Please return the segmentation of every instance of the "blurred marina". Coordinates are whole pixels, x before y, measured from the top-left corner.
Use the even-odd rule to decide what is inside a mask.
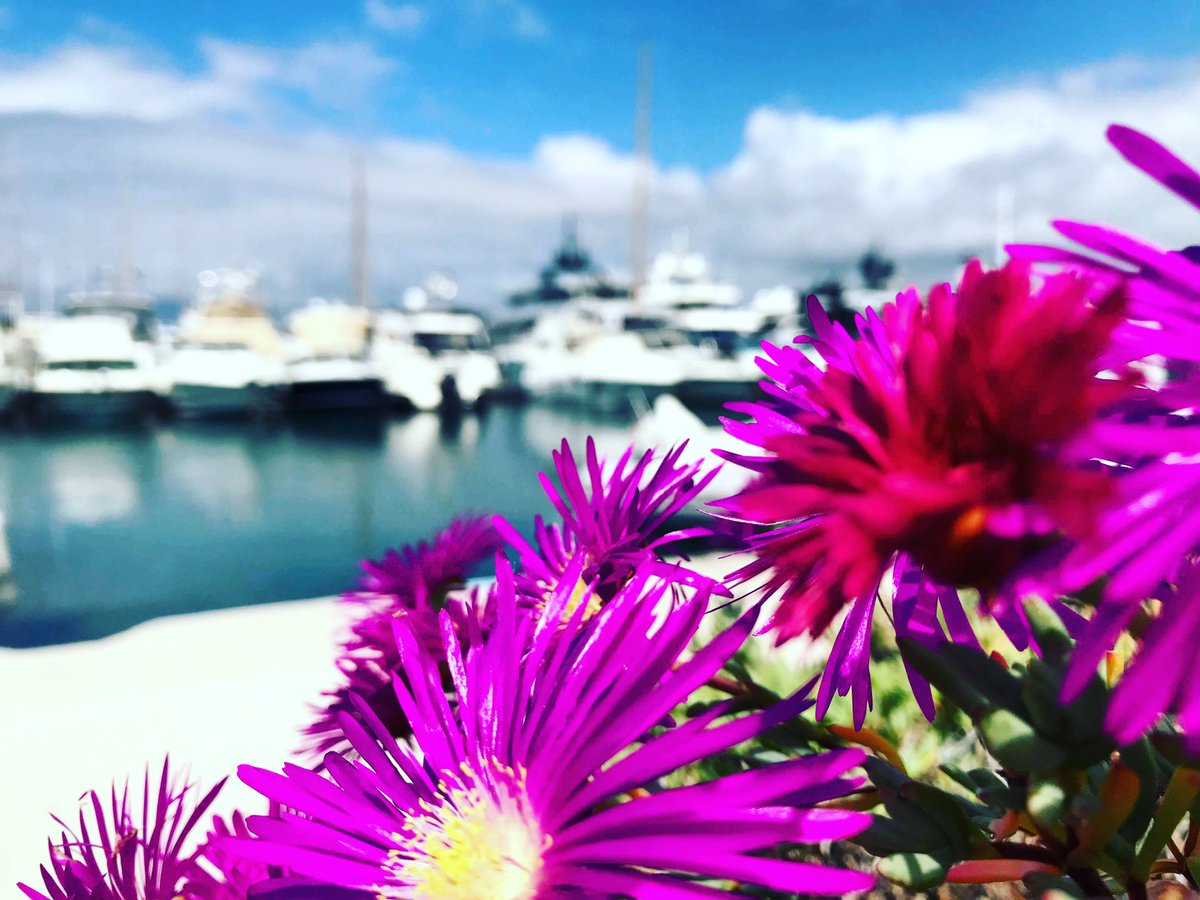
[[[783,287],[746,297],[734,283],[719,278],[682,232],[649,263],[645,282],[635,285],[610,275],[581,244],[573,219],[566,219],[559,245],[533,282],[492,316],[466,302],[449,272],[436,272],[392,301],[372,303],[360,278],[353,298],[268,298],[253,270],[213,269],[198,274],[194,299],[174,318],[127,279],[69,295],[62,309],[27,312],[18,294],[7,295],[0,332],[3,415],[0,441],[0,646],[32,646],[94,639],[158,616],[336,593],[354,586],[357,561],[424,537],[460,512],[494,510],[527,528],[534,515],[550,511],[535,482],[564,438],[579,452],[590,435],[609,460],[629,447],[660,450],[685,439],[694,458],[731,443],[717,423],[726,403],[752,397],[761,375],[755,360],[763,339],[785,344],[807,329],[798,291]],[[826,296],[835,315],[877,300],[880,289]],[[710,485],[703,502],[730,495],[746,481],[742,470],[729,469]]]

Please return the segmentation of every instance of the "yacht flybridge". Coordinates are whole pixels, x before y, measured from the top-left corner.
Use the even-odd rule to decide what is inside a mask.
[[[670,350],[684,370],[675,393],[686,403],[693,405],[719,404],[752,396],[762,375],[755,361],[762,340],[772,321],[760,311],[742,304],[742,291],[735,285],[712,277],[707,259],[700,253],[691,249],[686,234],[680,233],[674,240],[672,246],[655,257],[646,282],[637,293],[638,309],[661,315],[677,339]]]
[[[483,319],[473,311],[451,305],[457,295],[457,284],[446,275],[434,275],[424,287],[412,288],[405,292],[401,309],[382,310],[375,316],[372,357],[381,373],[389,399],[422,411],[430,411],[442,408],[473,408],[487,396],[501,388],[500,372]]]
[[[281,338],[265,309],[256,299],[257,273],[248,271],[226,269],[201,272],[195,305],[182,316],[178,330],[176,348],[163,370],[170,402],[182,416],[232,415],[260,415],[276,411],[281,404],[288,381]]]
[[[54,319],[43,323],[37,335],[35,346],[36,361],[32,379],[32,393],[36,412],[43,417],[82,420],[134,417],[150,412],[155,399],[156,375],[154,352],[146,342],[136,340],[128,317],[102,313]]]
[[[381,407],[384,399],[383,384],[376,367],[369,357],[370,313],[365,307],[317,297],[290,315],[288,320],[291,334],[284,351],[290,382],[289,407],[299,411]]]

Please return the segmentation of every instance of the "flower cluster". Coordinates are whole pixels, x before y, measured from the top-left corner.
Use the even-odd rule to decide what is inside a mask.
[[[436,686],[437,663],[403,620],[395,628],[403,662],[394,689],[414,728],[413,748],[396,742],[364,706],[365,727],[348,716],[341,721],[363,762],[353,766],[334,754],[326,758],[331,781],[292,765],[279,774],[244,766],[239,776],[271,800],[296,812],[248,820],[259,840],[239,842],[240,853],[303,875],[383,896],[515,900],[563,896],[573,888],[601,896],[707,895],[692,876],[737,880],[785,890],[839,895],[871,886],[870,877],[752,854],[781,844],[841,838],[862,830],[868,819],[859,813],[811,808],[860,784],[841,775],[862,760],[858,750],[812,756],[687,787],[645,792],[646,786],[685,763],[725,749],[797,714],[808,704],[802,693],[764,711],[716,725],[720,710],[657,733],[675,707],[722,666],[754,626],[753,612],[686,661],[678,662],[707,607],[708,592],[696,591],[662,622],[660,604],[671,584],[643,569],[637,570],[597,615],[588,617],[584,604],[568,615],[572,589],[563,584],[536,617],[522,615],[511,574],[502,566],[495,594],[496,623],[481,643],[460,647],[448,617],[442,620],[459,704],[452,709]]]

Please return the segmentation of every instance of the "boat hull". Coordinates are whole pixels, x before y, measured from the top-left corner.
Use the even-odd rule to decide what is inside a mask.
[[[95,422],[135,419],[147,416],[153,413],[157,397],[150,390],[105,390],[78,392],[36,392],[33,396],[33,403],[39,418],[62,421]]]
[[[674,392],[675,385],[624,383],[577,379],[537,393],[538,399],[577,407],[601,413],[618,413],[639,412],[653,405],[658,397]]]
[[[714,379],[687,379],[679,384],[674,393],[686,406],[701,407],[719,407],[729,402],[754,400],[762,396],[758,381],[743,380],[733,381]]]
[[[385,396],[383,381],[379,377],[353,380],[317,380],[292,383],[286,404],[291,411],[311,411],[345,409],[378,409],[385,405]]]
[[[268,415],[281,409],[284,391],[283,387],[266,387],[259,385],[229,386],[177,383],[170,390],[168,399],[174,411],[181,417],[190,418]]]

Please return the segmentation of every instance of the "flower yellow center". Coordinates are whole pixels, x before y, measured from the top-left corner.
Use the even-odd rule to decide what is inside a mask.
[[[569,623],[574,616],[585,596],[587,596],[587,606],[582,620],[588,621],[600,611],[602,607],[600,599],[594,591],[589,591],[588,586],[581,578],[576,585],[561,614],[560,619],[563,624]]]
[[[422,812],[407,821],[407,833],[395,836],[402,850],[393,851],[392,870],[410,887],[413,900],[533,900],[537,895],[544,851],[549,845],[529,810],[520,777],[510,771],[498,783],[482,784],[468,770],[464,786],[443,785],[440,803],[422,803]]]

